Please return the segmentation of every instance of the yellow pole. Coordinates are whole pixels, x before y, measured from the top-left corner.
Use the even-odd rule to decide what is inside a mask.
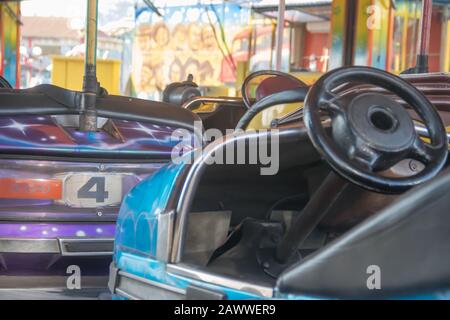
[[[93,65],[97,64],[96,63],[97,36],[97,28],[98,6],[98,0],[88,0],[88,6],[86,22],[86,66]]]

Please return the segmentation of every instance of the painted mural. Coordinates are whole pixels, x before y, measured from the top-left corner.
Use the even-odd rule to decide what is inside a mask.
[[[248,12],[233,4],[206,5],[175,7],[168,7],[161,12],[162,17],[146,8],[137,10],[136,19],[138,25],[134,42],[133,67],[133,81],[137,92],[151,93],[157,91],[161,92],[168,83],[182,81],[191,73],[194,77],[194,81],[203,86],[218,86],[230,79],[225,79],[230,74],[230,70],[236,70],[236,62],[233,58],[232,45],[234,37],[242,32],[248,22]]]
[[[382,69],[386,68],[387,49],[388,41],[389,12],[390,8],[390,1],[384,0],[361,0],[358,2],[357,19],[354,65],[366,65]]]
[[[396,8],[394,20],[394,32],[392,41],[393,49],[393,59],[391,62],[391,70],[398,73],[415,65],[415,60],[417,53],[417,39],[419,35],[421,11],[421,5],[415,1],[399,0],[396,3]],[[430,40],[432,43],[441,41],[440,37],[434,38],[435,34],[432,29],[432,36]]]
[[[332,18],[331,16],[332,24],[332,35],[331,50],[332,54],[330,55],[329,68],[332,69],[340,67],[343,65],[343,53],[345,26],[345,22],[346,0],[336,0],[332,2]]]

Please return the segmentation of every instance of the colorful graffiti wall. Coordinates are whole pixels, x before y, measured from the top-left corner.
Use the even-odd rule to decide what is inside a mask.
[[[133,51],[133,82],[137,92],[145,92],[149,93],[163,90],[168,83],[185,80],[189,74],[193,75],[196,82],[202,86],[218,86],[223,84],[224,73],[236,67],[235,62],[232,58],[232,44],[234,37],[248,25],[248,12],[233,4],[226,4],[222,5],[206,5],[175,7],[166,7],[162,12],[163,18],[145,8],[137,10],[136,17],[138,25],[135,36]]]
[[[330,57],[329,68],[332,69],[340,67],[343,65],[344,43],[345,24],[346,14],[346,0],[335,0],[332,2],[331,9],[332,14],[331,16],[332,28],[331,53]]]
[[[418,37],[420,33],[421,1],[397,0],[394,7],[392,0],[357,0],[356,3],[354,36],[352,64],[370,66],[391,71],[395,73],[400,73],[415,66],[416,62]],[[432,16],[429,62],[430,72],[448,71],[450,58],[446,58],[450,54],[445,51],[448,46],[450,39],[446,32],[448,17],[447,9],[442,2],[439,6],[435,3]],[[346,16],[347,4],[346,0],[334,0],[332,4],[332,51],[330,63],[331,69],[341,66],[344,57],[346,42],[346,25],[348,21]]]
[[[388,40],[388,35],[390,4],[390,0],[360,0],[358,3],[356,27],[354,65],[366,65],[382,69],[386,69],[386,64]]]

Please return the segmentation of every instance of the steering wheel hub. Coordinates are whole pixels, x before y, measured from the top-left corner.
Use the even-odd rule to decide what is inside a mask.
[[[358,96],[351,101],[347,112],[349,128],[361,141],[359,145],[363,144],[380,151],[400,153],[409,149],[414,141],[414,125],[408,113],[403,107],[393,100],[380,94],[369,94],[371,93]]]

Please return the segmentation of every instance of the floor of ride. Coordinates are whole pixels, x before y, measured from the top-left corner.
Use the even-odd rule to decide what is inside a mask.
[[[103,276],[91,277],[82,277],[80,285],[80,289],[68,289],[67,281],[68,277],[58,276],[6,276],[4,275],[0,277],[0,300],[99,300],[107,300],[111,298],[107,285],[108,277]]]
[[[57,288],[35,288],[31,289],[0,289],[0,300],[110,300],[111,296],[107,288],[93,288],[77,290],[72,290]]]

